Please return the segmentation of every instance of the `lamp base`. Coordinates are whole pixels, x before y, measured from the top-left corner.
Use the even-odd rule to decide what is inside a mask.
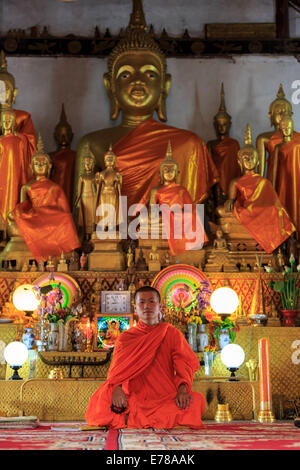
[[[12,370],[13,369],[14,370],[14,374],[10,378],[9,380],[24,380],[19,376],[18,371],[20,368],[20,366],[10,366]]]
[[[276,420],[274,416],[272,411],[270,410],[260,410],[258,416],[257,420],[261,423],[272,423]]]

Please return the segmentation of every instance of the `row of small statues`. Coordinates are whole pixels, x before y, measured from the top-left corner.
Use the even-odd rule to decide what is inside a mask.
[[[167,120],[166,103],[172,77],[167,73],[165,57],[152,36],[148,33],[141,2],[133,2],[133,10],[128,29],[110,55],[104,81],[111,105],[111,117],[114,121],[122,113],[122,124],[88,134],[81,139],[76,153],[69,148],[73,136],[63,111],[60,128],[60,148],[51,156],[44,151],[41,136],[36,145],[34,128],[29,112],[13,109],[17,93],[14,77],[8,72],[5,54],[1,53],[0,82],[7,92],[1,106],[1,118],[2,136],[0,140],[1,163],[0,212],[11,239],[14,235],[23,238],[36,261],[80,249],[84,240],[96,238],[95,228],[102,220],[102,230],[108,230],[122,219],[118,196],[126,195],[129,208],[134,204],[192,204],[204,201],[212,235],[222,220],[235,220],[235,227],[241,235],[245,230],[266,253],[272,253],[293,234],[299,235],[299,168],[300,134],[294,130],[292,105],[285,97],[282,85],[278,89],[277,97],[270,105],[269,117],[273,131],[261,134],[253,147],[250,125],[247,125],[243,147],[229,136],[231,117],[226,111],[223,84],[221,88],[221,105],[214,121],[218,139],[205,144],[200,137],[189,131],[168,126],[163,123]],[[109,204],[115,208],[116,219],[98,216],[97,207]],[[169,239],[170,253],[184,252],[186,248]],[[152,118],[155,111],[161,123]],[[203,234],[206,246],[210,238]],[[73,187],[76,191],[73,204]],[[227,241],[231,233],[226,233]]]

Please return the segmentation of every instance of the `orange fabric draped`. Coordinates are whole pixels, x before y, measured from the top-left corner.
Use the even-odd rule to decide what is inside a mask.
[[[270,181],[253,172],[251,172],[241,177],[236,184],[238,191],[237,199],[234,204],[234,214],[244,227],[267,253],[271,253],[291,235],[296,230],[286,210],[281,203]]]
[[[30,165],[32,149],[26,135],[22,134],[15,135],[11,134],[0,137],[0,213],[5,223],[7,223],[7,215],[13,210],[20,199],[20,192],[22,185],[29,181],[32,176]]]
[[[73,198],[74,180],[75,164],[76,152],[70,148],[66,148],[59,151],[51,155],[53,165],[51,179],[58,184],[63,188],[69,203],[72,207]]]
[[[269,140],[266,145],[266,149],[268,153],[267,162],[267,178],[271,181],[272,181],[273,175],[273,170],[275,149],[276,145],[281,144],[283,139],[281,131],[277,131],[277,132],[273,134]],[[295,140],[300,143],[300,133],[299,133],[295,131],[293,133],[293,140]]]
[[[241,170],[238,163],[237,155],[240,148],[238,141],[230,137],[226,137],[218,143],[214,148],[212,152],[212,157],[217,169],[219,173],[220,179],[219,184],[224,194],[228,195],[228,190],[230,182],[235,178],[241,176]]]
[[[124,413],[129,413],[127,428],[171,428],[178,425],[185,425],[197,429],[203,427],[201,419],[205,405],[204,397],[200,393],[191,391],[193,376],[199,367],[199,360],[188,344],[181,332],[168,323],[161,323],[157,325],[148,326],[139,320],[138,325],[122,333],[116,343],[107,379],[91,397],[86,413],[85,418],[89,425],[104,425],[112,429],[125,428]],[[116,414],[111,411],[113,389],[120,384],[127,396],[128,403],[127,412],[120,414]],[[193,397],[193,401],[186,410],[179,409],[175,402],[178,387],[181,383],[185,383],[189,392]]]
[[[168,241],[171,255],[174,256],[180,253],[187,251],[189,243],[195,243],[196,239],[195,234],[197,230],[197,242],[201,237],[200,244],[194,247],[200,249],[203,243],[208,241],[206,234],[197,211],[196,205],[193,202],[187,190],[181,185],[175,183],[172,183],[157,190],[156,197],[156,203],[160,205],[164,204],[169,207],[176,205],[180,206],[176,212],[169,212],[166,207],[162,207],[162,218],[165,228],[167,228],[170,235]],[[189,205],[191,206],[186,206],[184,211],[184,205]]]
[[[50,256],[60,256],[62,252],[67,253],[81,246],[72,217],[67,199],[61,187],[47,178],[43,177],[32,184],[27,193],[28,199],[18,204],[13,211],[13,215],[25,241],[34,257],[38,262],[42,256],[45,260]]]
[[[32,121],[31,116],[27,111],[14,109],[15,115],[16,115],[17,131],[20,133],[26,134],[28,137],[30,141],[30,143],[32,147],[32,152],[33,154],[36,150],[36,134],[34,126]]]
[[[300,202],[300,141],[292,140],[292,141],[285,144],[280,148],[278,155],[278,164],[275,188],[282,204],[287,210],[299,234],[300,230],[300,210],[299,206]]]
[[[218,172],[203,140],[193,132],[168,126],[153,119],[149,118],[115,144],[113,150],[117,156],[116,169],[121,172],[123,177],[122,188],[122,194],[128,197],[128,207],[135,203],[148,204],[150,189],[160,185],[160,178],[159,173],[160,163],[165,157],[168,143],[170,139],[174,160],[178,163],[180,172],[178,179],[178,183],[185,187],[191,196],[192,200],[197,203],[201,202],[207,197],[209,188],[218,181]]]

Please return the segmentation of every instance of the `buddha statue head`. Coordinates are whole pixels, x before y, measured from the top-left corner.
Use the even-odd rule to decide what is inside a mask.
[[[279,130],[279,127],[282,116],[287,114],[291,117],[293,115],[292,106],[290,102],[286,99],[282,84],[281,83],[279,89],[277,93],[277,98],[272,102],[270,106],[268,115],[270,119],[271,126],[275,127],[275,130]]]
[[[16,116],[14,111],[10,108],[7,108],[2,110],[1,115],[1,127],[2,133],[3,135],[12,134],[17,135],[17,131]]]
[[[258,165],[258,153],[256,148],[252,144],[252,135],[251,130],[249,124],[247,124],[245,133],[244,138],[244,145],[238,152],[238,162],[241,168],[242,173],[244,174],[251,171],[255,171]]]
[[[64,105],[63,103],[60,118],[60,120],[56,126],[54,132],[54,136],[57,146],[58,149],[70,148],[72,140],[73,140],[73,134],[72,129],[70,125],[67,120]]]
[[[51,157],[45,152],[42,140],[40,133],[38,137],[37,147],[37,151],[32,155],[31,160],[31,170],[36,180],[42,177],[46,177],[49,178],[50,176],[52,165]]]
[[[227,113],[225,103],[224,87],[222,82],[221,89],[221,100],[219,110],[217,114],[215,115],[214,120],[214,125],[217,136],[217,137],[221,139],[227,136],[228,136],[231,125],[231,116]]]
[[[169,140],[167,150],[164,160],[160,163],[160,173],[161,183],[165,185],[169,184],[172,182],[176,182],[177,175],[179,174],[178,165],[178,163],[173,159],[172,152],[171,143]]]
[[[14,76],[7,71],[7,63],[5,54],[3,50],[1,50],[0,57],[0,109],[9,108],[15,103],[18,91],[15,85],[15,81]]]
[[[291,116],[292,115],[286,114],[282,116],[280,123],[279,128],[281,132],[283,137],[283,141],[286,142],[291,140],[293,135],[294,127],[294,125],[293,120]]]
[[[114,152],[112,150],[112,145],[110,145],[109,149],[104,155],[104,163],[106,168],[114,168],[116,163],[116,156]]]
[[[84,148],[84,152],[82,162],[83,172],[85,175],[92,174],[94,171],[96,163],[96,160],[94,155],[90,149],[89,143],[88,145],[87,143]]]
[[[161,121],[166,121],[166,99],[169,91],[171,80],[171,75],[166,73],[166,61],[162,52],[150,33],[148,33],[141,0],[133,0],[133,11],[131,15],[129,25],[124,35],[111,53],[108,60],[108,72],[104,74],[104,82],[111,104],[111,119],[116,120],[120,111],[131,118],[133,122],[139,122],[146,116],[151,116],[156,111]]]

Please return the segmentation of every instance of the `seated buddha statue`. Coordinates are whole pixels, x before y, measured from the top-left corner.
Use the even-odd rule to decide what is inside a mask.
[[[55,126],[54,136],[57,147],[56,151],[52,152],[49,154],[52,160],[52,166],[51,179],[63,188],[71,208],[73,203],[73,192],[75,169],[76,151],[71,149],[71,145],[73,137],[72,129],[67,119],[63,103],[59,123]]]
[[[289,114],[282,117],[279,128],[282,134],[283,141],[275,147],[272,184],[276,191],[282,204],[287,210],[293,222],[296,227],[298,240],[300,233],[300,141],[295,136],[293,119]]]
[[[242,176],[233,180],[230,184],[229,189],[229,198],[222,207],[217,208],[217,212],[219,216],[224,217],[229,213],[233,215],[266,253],[271,253],[285,241],[296,230],[286,210],[281,203],[270,181],[256,173],[256,169],[258,164],[258,153],[256,148],[252,146],[251,126],[247,125],[244,142],[245,146],[238,151],[238,161],[241,167]]]
[[[191,249],[193,243],[194,249],[202,247],[203,243],[208,241],[196,207],[189,193],[185,187],[177,183],[176,179],[179,171],[178,164],[173,158],[171,144],[169,141],[166,154],[164,159],[160,164],[160,171],[161,185],[151,189],[150,196],[150,205],[157,204],[161,210],[163,227],[168,240],[169,248],[171,255],[174,256],[187,251]]]
[[[19,201],[21,188],[32,176],[30,165],[32,149],[30,141],[25,134],[17,133],[16,118],[14,110],[5,107],[1,114],[1,126],[2,134],[0,137],[0,214],[5,224],[7,224],[7,219],[9,212],[11,212]]]
[[[112,142],[112,151],[118,156],[116,168],[123,176],[122,195],[127,196],[128,207],[140,203],[146,205],[149,200],[150,188],[159,185],[159,167],[169,140],[172,141],[173,153],[180,170],[179,183],[186,188],[195,204],[204,201],[211,186],[218,181],[218,173],[204,141],[195,133],[166,125],[166,102],[171,82],[171,77],[166,68],[166,60],[158,45],[148,31],[142,7],[141,0],[133,0],[133,12],[129,24],[125,33],[111,53],[108,60],[108,71],[104,76],[104,83],[109,97],[111,108],[111,119],[116,120],[121,112],[122,119],[119,125],[89,133],[80,140],[77,153],[76,174],[78,174],[86,143],[90,145],[91,150],[95,156],[97,167],[104,169],[103,158],[106,150]],[[152,118],[156,110],[160,122]]]
[[[33,179],[26,184],[22,186],[21,191],[20,202],[8,216],[11,223],[15,222],[29,249],[38,263],[41,258],[47,259],[50,257],[59,257],[62,252],[67,253],[80,247],[80,244],[72,217],[67,199],[63,190],[60,186],[49,179],[52,163],[49,155],[44,152],[42,140],[39,135],[38,151],[32,156],[31,163],[31,167],[33,175]]]
[[[282,84],[280,84],[276,99],[270,104],[268,116],[269,116],[271,126],[274,127],[274,130],[259,134],[256,140],[256,147],[258,152],[259,170],[261,176],[265,176],[266,164],[267,166],[267,171],[266,175],[269,180],[272,181],[273,173],[273,163],[275,146],[282,142],[282,135],[279,126],[283,115],[293,115],[292,104],[286,99]],[[300,133],[294,132],[293,138],[299,140],[300,140]]]
[[[237,140],[229,137],[229,133],[231,125],[231,116],[227,113],[225,104],[224,87],[222,82],[221,91],[221,101],[218,113],[214,116],[214,125],[217,137],[217,140],[212,140],[207,143],[207,147],[211,155],[219,173],[220,181],[213,187],[215,203],[218,205],[225,201],[231,180],[241,175],[241,171],[237,159],[237,153],[240,147],[240,146]]]
[[[18,90],[15,85],[15,80],[14,76],[7,71],[7,63],[5,54],[3,50],[1,50],[0,57],[0,109],[1,111],[6,108],[12,108],[15,103],[18,92]],[[36,146],[36,135],[33,123],[30,115],[27,111],[14,109],[16,115],[17,131],[20,133],[25,133],[30,139],[33,149],[32,153],[34,153]]]

